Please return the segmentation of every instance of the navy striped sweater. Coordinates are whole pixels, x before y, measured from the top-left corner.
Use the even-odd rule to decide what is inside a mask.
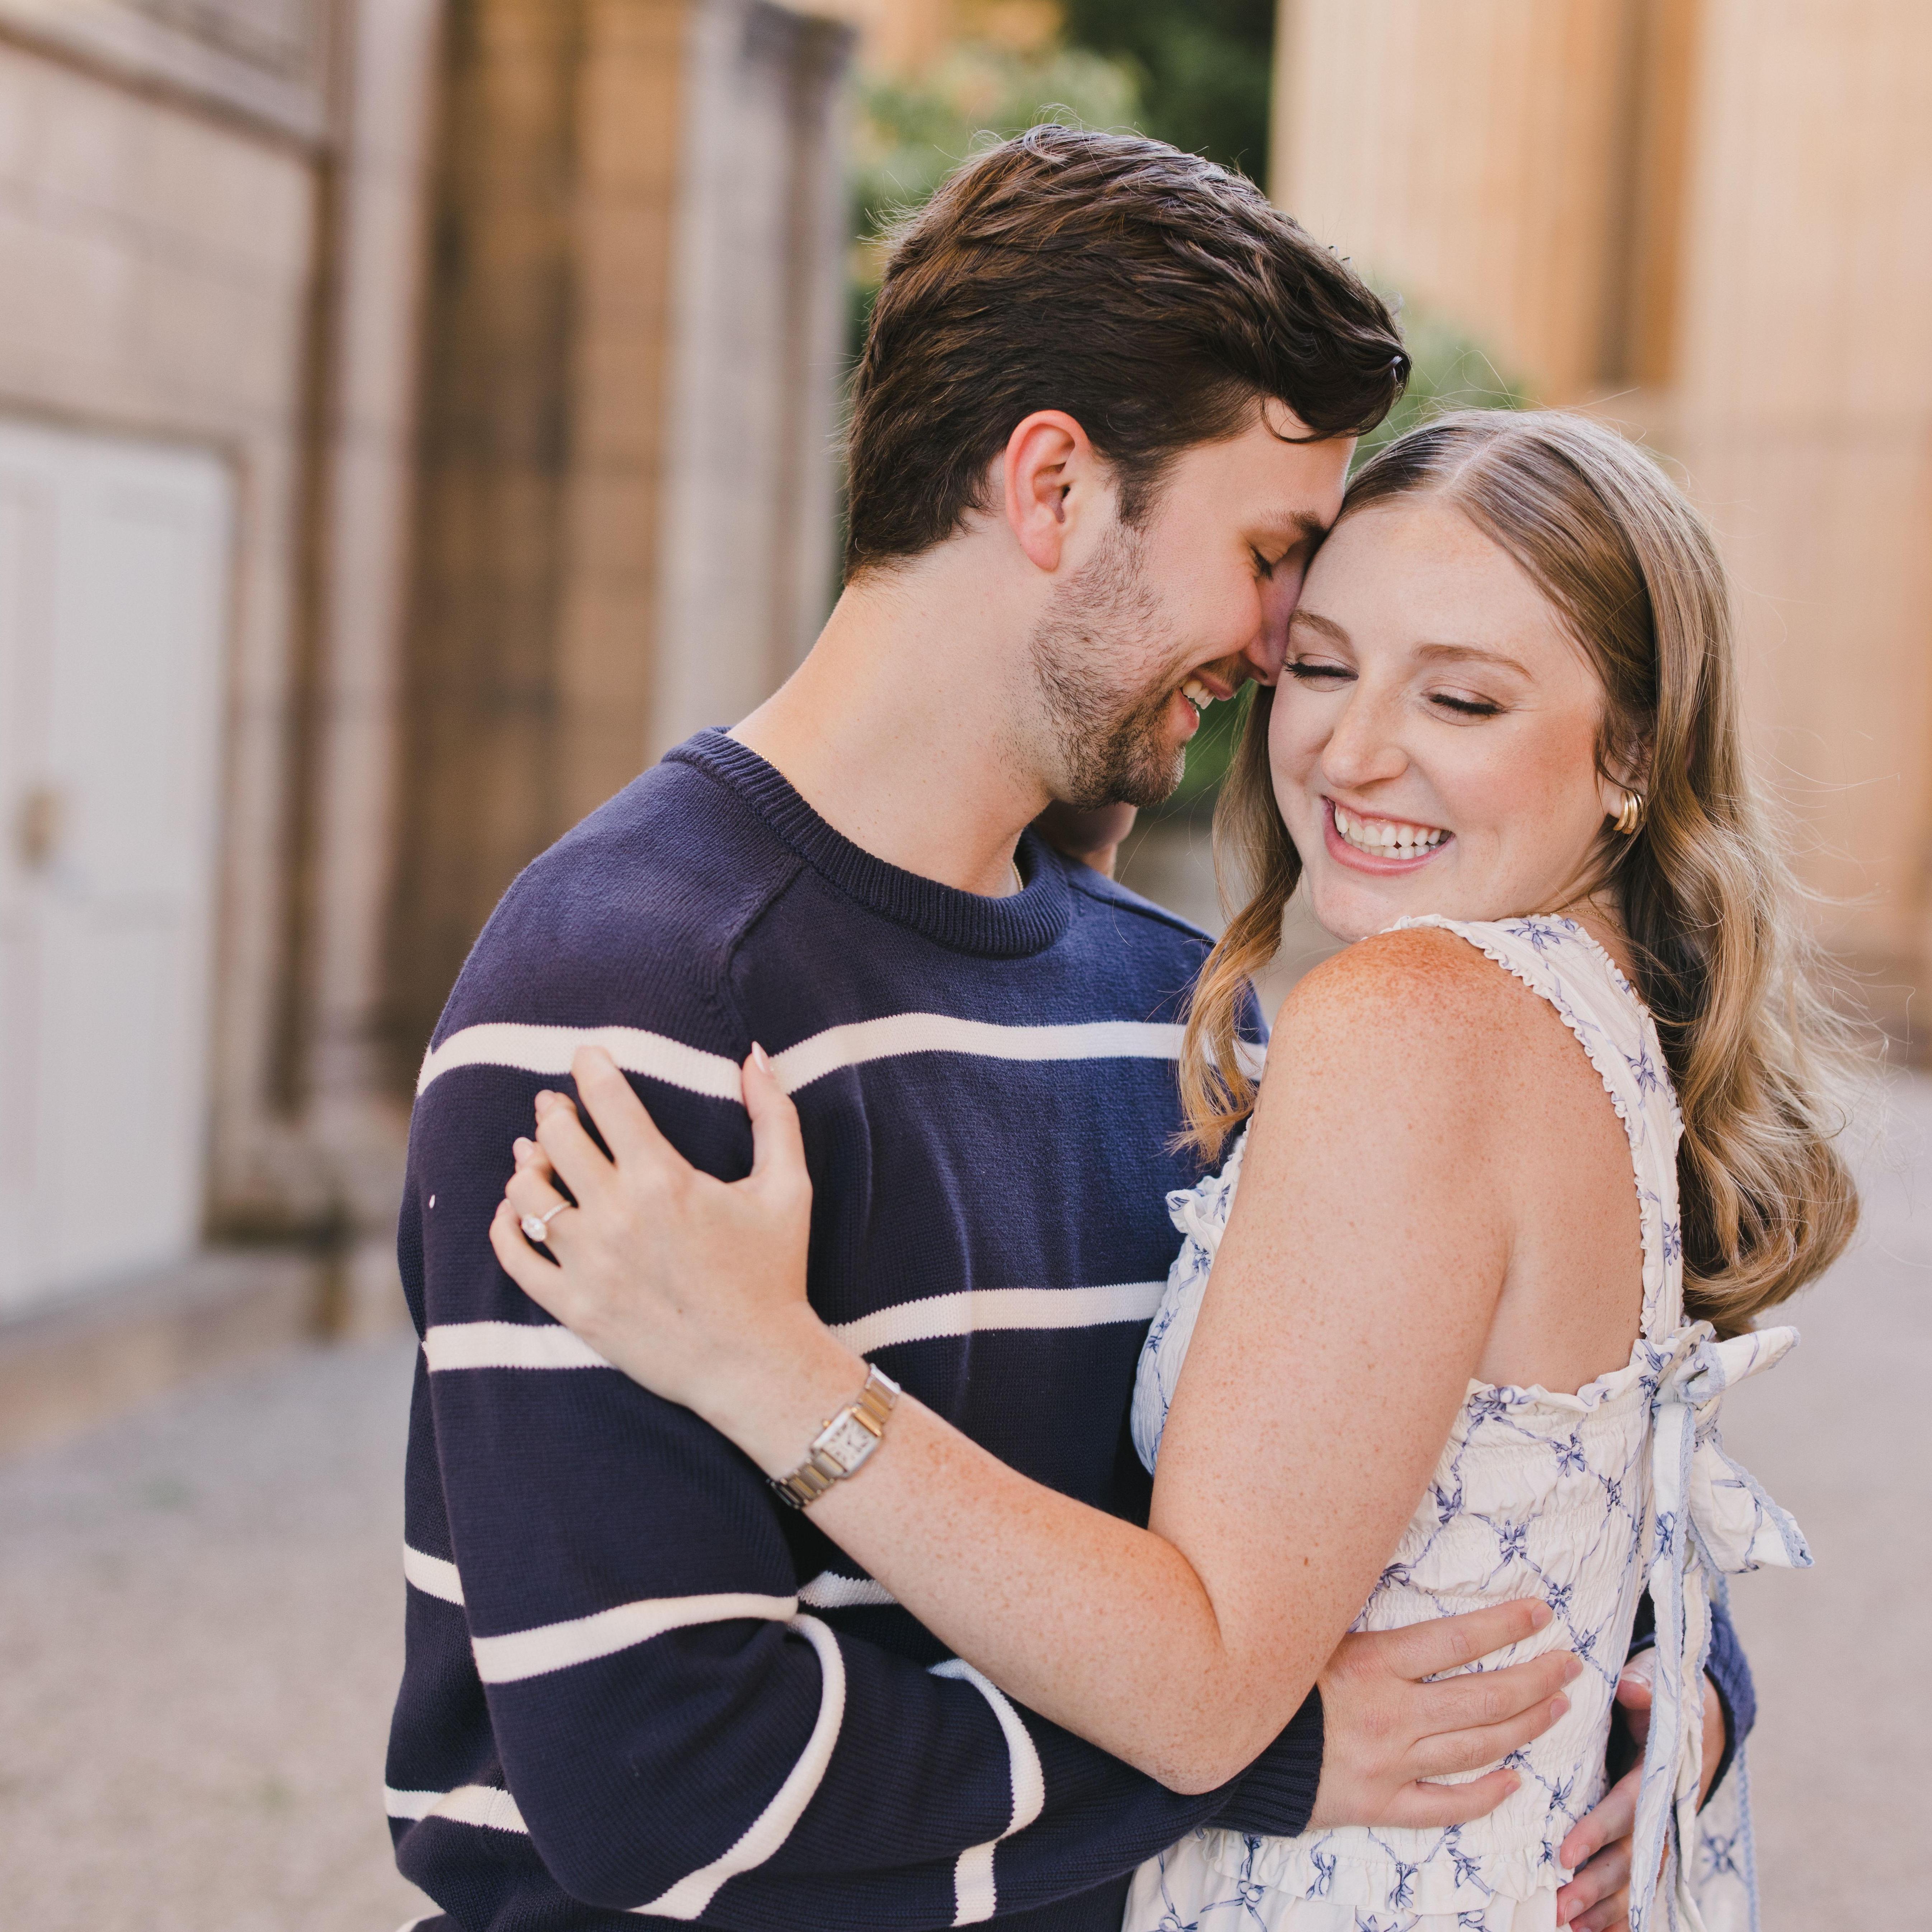
[[[755,1038],[773,1052],[800,1107],[815,1192],[810,1293],[821,1315],[926,1402],[1017,1468],[1098,1507],[1144,1522],[1150,1491],[1125,1427],[1136,1355],[1175,1245],[1162,1196],[1196,1177],[1172,1151],[1179,1000],[1204,952],[1199,934],[1028,836],[1023,893],[998,900],[960,892],[880,862],[835,832],[764,760],[715,731],[675,751],[535,862],[506,894],[458,981],[421,1075],[400,1237],[401,1272],[422,1342],[414,1394],[406,1495],[406,1660],[388,1756],[388,1804],[400,1868],[469,1932],[531,1932],[675,1920],[764,1932],[904,1932],[991,1920],[1031,1932],[1115,1932],[1131,1868],[1198,1823],[1290,1834],[1305,1823],[1320,1771],[1321,1712],[1313,1697],[1261,1762],[1221,1793],[1177,1796],[1004,1697],[772,1495],[752,1463],[689,1413],[647,1394],[547,1319],[496,1268],[485,1232],[540,1086],[564,1087],[575,1045],[602,1039],[686,1156],[728,1178],[750,1162],[736,1068]]]

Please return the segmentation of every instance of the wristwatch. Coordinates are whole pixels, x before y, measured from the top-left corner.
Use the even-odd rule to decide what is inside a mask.
[[[888,1418],[901,1393],[900,1386],[873,1365],[856,1399],[830,1420],[812,1442],[806,1460],[784,1477],[769,1479],[778,1495],[791,1507],[802,1510],[837,1482],[853,1475],[878,1448]]]

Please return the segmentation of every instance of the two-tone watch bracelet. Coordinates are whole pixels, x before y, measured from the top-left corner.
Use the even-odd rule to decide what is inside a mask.
[[[791,1507],[803,1510],[837,1482],[853,1475],[878,1448],[887,1420],[901,1393],[900,1387],[876,1366],[869,1366],[866,1383],[855,1400],[832,1418],[812,1443],[806,1460],[784,1477],[770,1479],[774,1489]]]

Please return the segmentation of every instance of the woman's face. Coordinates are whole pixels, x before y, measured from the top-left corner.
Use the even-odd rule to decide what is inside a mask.
[[[1456,509],[1427,495],[1400,498],[1344,518],[1314,560],[1294,615],[1270,722],[1270,751],[1276,797],[1305,866],[1304,884],[1318,922],[1336,937],[1353,940],[1413,914],[1487,920],[1560,909],[1587,891],[1605,819],[1622,802],[1622,791],[1598,776],[1594,758],[1604,698],[1596,675],[1554,608],[1514,561]]]

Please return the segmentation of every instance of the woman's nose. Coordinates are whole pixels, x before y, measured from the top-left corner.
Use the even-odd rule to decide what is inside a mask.
[[[1408,760],[1394,720],[1372,694],[1361,692],[1358,687],[1342,709],[1322,752],[1320,761],[1323,776],[1338,787],[1352,788],[1398,777],[1406,768]]]

